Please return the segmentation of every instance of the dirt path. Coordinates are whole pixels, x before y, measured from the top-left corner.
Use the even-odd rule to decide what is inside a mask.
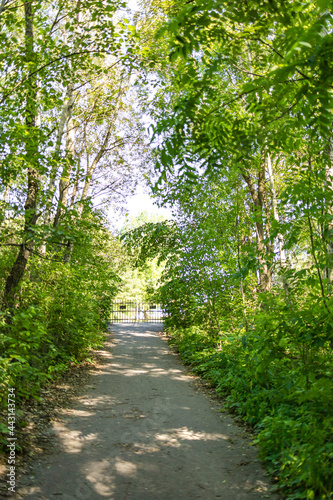
[[[175,355],[171,353],[165,341],[157,335],[160,325],[113,325],[114,341],[108,340],[104,354],[106,363],[93,373],[91,381],[72,409],[63,410],[63,421],[54,423],[54,452],[45,456],[35,465],[32,473],[20,479],[15,497],[38,500],[95,500],[99,499],[126,500],[190,500],[194,499],[255,500],[266,498],[277,500],[277,496],[268,493],[270,485],[244,431],[233,424],[232,418],[217,411],[207,397],[195,389],[193,377],[187,375]]]

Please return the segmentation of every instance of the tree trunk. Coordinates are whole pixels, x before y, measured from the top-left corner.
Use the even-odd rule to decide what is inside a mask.
[[[215,303],[215,299],[213,298],[209,298],[209,303],[211,307],[217,328],[219,336],[220,335],[222,334],[220,325],[217,313],[216,314]],[[231,319],[231,324],[232,322],[232,317]]]
[[[279,223],[280,222],[277,206],[277,199],[275,187],[275,183],[271,160],[269,153],[267,155],[267,168],[269,176],[273,213],[274,220]],[[286,260],[286,256],[284,248],[284,241],[282,233],[278,233],[278,246],[279,250],[280,268],[285,269],[287,264]],[[287,303],[290,305],[291,304],[290,293],[290,289],[285,275],[283,272],[282,277],[282,282]]]
[[[73,96],[73,84],[71,84],[71,88],[68,93],[70,97],[69,97],[67,121],[66,130],[66,161],[61,177],[59,184],[59,198],[57,210],[54,220],[53,225],[55,227],[57,227],[61,218],[66,210],[68,199],[69,193],[70,177],[74,159],[74,152],[75,134],[73,116],[74,97]]]
[[[116,117],[116,110],[120,101],[120,98],[124,91],[122,85],[122,80],[121,80],[116,103],[114,117],[109,122],[104,139],[99,149],[99,150],[91,164],[90,165],[88,150],[87,148],[86,171],[84,184],[78,207],[78,217],[80,218],[82,215],[84,204],[87,198],[92,178],[97,167],[100,161],[105,154],[107,150],[114,126]],[[77,194],[78,188],[80,169],[80,157],[77,167],[70,207],[70,211],[74,208],[75,198]],[[72,254],[74,245],[72,241],[68,241],[66,251],[64,257],[64,262],[69,262]],[[68,183],[66,196],[65,198],[67,204],[68,196],[68,191],[69,183]],[[72,138],[73,149],[72,154],[74,157],[74,138]],[[65,205],[64,200],[61,204]]]
[[[0,222],[0,228],[4,222],[6,218],[6,207],[7,207],[10,190],[10,184],[8,183],[5,188],[5,189],[1,203]]]
[[[50,175],[49,183],[47,191],[46,199],[46,203],[44,215],[44,224],[47,228],[50,224],[51,220],[51,212],[54,195],[56,187],[56,178],[60,160],[60,154],[62,138],[63,136],[66,123],[68,121],[71,110],[73,94],[73,85],[68,85],[65,98],[63,105],[62,110],[60,117],[55,148],[54,155],[54,160],[51,168]],[[46,245],[45,240],[39,248],[40,255],[44,256],[46,252]]]
[[[236,221],[236,225],[237,245],[237,253],[238,269],[239,273],[241,271],[240,248],[239,225],[239,178],[238,176],[237,185],[237,191],[236,204],[237,208]],[[245,324],[246,331],[248,331],[249,330],[247,317],[247,311],[244,290],[243,279],[241,276],[240,283],[240,290],[242,299],[243,313]]]
[[[264,212],[265,190],[265,165],[263,161],[260,166],[258,178],[258,188],[256,190],[250,176],[243,171],[241,173],[244,179],[247,184],[252,198],[254,211],[258,258],[260,282],[260,288],[261,292],[269,292],[271,289],[271,270],[267,263],[267,259],[265,242],[264,223]]]
[[[330,141],[330,152],[329,150],[330,164],[326,170],[326,182],[329,189],[333,190],[333,138]],[[333,221],[328,222],[328,234],[329,234],[328,238],[327,249],[329,262],[333,262],[333,239],[332,235],[333,229]],[[333,263],[326,269],[326,274],[328,281],[328,291],[330,295],[332,292],[333,284]],[[333,207],[330,205],[327,209],[328,214],[333,215]]]
[[[90,166],[87,160],[87,167],[84,186],[83,189],[80,200],[79,208],[78,210],[80,215],[82,214],[84,202],[86,201],[92,177],[95,171],[98,164],[105,153],[107,149],[112,132],[114,125],[112,121],[108,128],[103,142],[100,148],[91,165]]]
[[[275,187],[275,183],[274,176],[272,168],[271,159],[268,152],[267,159],[267,167],[269,176],[270,184],[271,196],[272,200],[273,216],[275,221],[279,223],[279,216],[277,206],[277,199]],[[279,250],[280,264],[283,269],[286,265],[286,257],[284,248],[284,242],[282,234],[278,232],[278,242]]]
[[[51,169],[49,183],[47,193],[46,208],[45,210],[44,221],[46,225],[49,225],[53,198],[55,190],[56,176],[59,162],[61,145],[62,137],[64,133],[65,125],[68,119],[69,114],[70,110],[70,106],[72,101],[72,91],[73,87],[69,85],[67,89],[66,95],[62,110],[60,117],[55,148],[54,157],[54,162]]]
[[[74,209],[77,195],[79,186],[80,175],[81,161],[81,154],[80,154],[77,159],[77,164],[74,182],[73,190],[71,195],[70,210],[71,211],[75,210]]]
[[[26,150],[26,162],[28,167],[27,182],[27,195],[24,208],[25,220],[22,241],[18,255],[9,275],[6,282],[3,300],[5,307],[13,308],[15,302],[15,294],[19,284],[25,272],[28,260],[33,249],[34,227],[37,221],[37,198],[39,190],[39,175],[37,170],[38,158],[38,141],[36,127],[36,120],[38,111],[37,106],[37,80],[35,75],[30,75],[27,80],[26,97],[26,125],[27,129]],[[25,19],[25,39],[26,61],[30,73],[33,73],[33,67],[35,62],[33,32],[33,11],[32,1],[24,3]]]

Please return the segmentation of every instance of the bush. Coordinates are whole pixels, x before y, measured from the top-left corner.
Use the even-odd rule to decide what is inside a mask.
[[[94,232],[83,231],[82,236],[74,250],[70,262],[63,262],[63,251],[55,252],[53,248],[43,261],[36,257],[30,259],[26,275],[21,282],[15,310],[0,312],[0,327],[2,335],[0,337],[0,409],[6,408],[7,392],[8,387],[14,387],[17,401],[23,398],[38,397],[40,386],[66,370],[71,363],[76,363],[88,357],[91,350],[102,345],[112,299],[117,292],[118,279],[112,268],[109,255],[106,251],[109,235],[99,225],[99,232],[94,227]],[[4,443],[6,428],[0,419],[0,442]]]

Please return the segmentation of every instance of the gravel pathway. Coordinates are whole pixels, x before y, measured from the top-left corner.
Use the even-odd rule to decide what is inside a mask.
[[[171,353],[164,339],[157,335],[162,325],[154,324],[135,325],[111,325],[112,332],[103,352],[105,362],[94,372],[89,384],[72,408],[63,410],[63,418],[53,424],[55,446],[53,452],[45,456],[35,464],[32,474],[20,479],[15,497],[38,500],[106,500],[190,500],[194,499],[251,500],[268,499],[277,500],[277,496],[269,493],[270,485],[244,430],[236,426],[230,416],[219,411],[206,395],[196,389],[196,378],[188,375],[175,354]]]

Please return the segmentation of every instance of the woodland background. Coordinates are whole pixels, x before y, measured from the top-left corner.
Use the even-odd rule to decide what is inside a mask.
[[[245,2],[209,0],[172,1],[143,0],[133,12],[121,1],[2,1],[0,7],[0,194],[0,281],[1,305],[0,383],[5,399],[8,386],[16,388],[18,398],[38,397],[39,388],[101,344],[113,297],[132,293],[163,304],[169,336],[185,360],[226,398],[226,406],[253,427],[262,457],[286,499],[331,499],[333,470],[332,416],[333,276],[333,179],[332,98],[333,70],[332,1],[249,0]],[[119,236],[111,228],[106,215],[109,205],[122,209],[122,200],[145,178],[159,204],[172,207],[172,220],[142,217],[125,225]],[[4,418],[1,427],[4,446],[7,432]]]

